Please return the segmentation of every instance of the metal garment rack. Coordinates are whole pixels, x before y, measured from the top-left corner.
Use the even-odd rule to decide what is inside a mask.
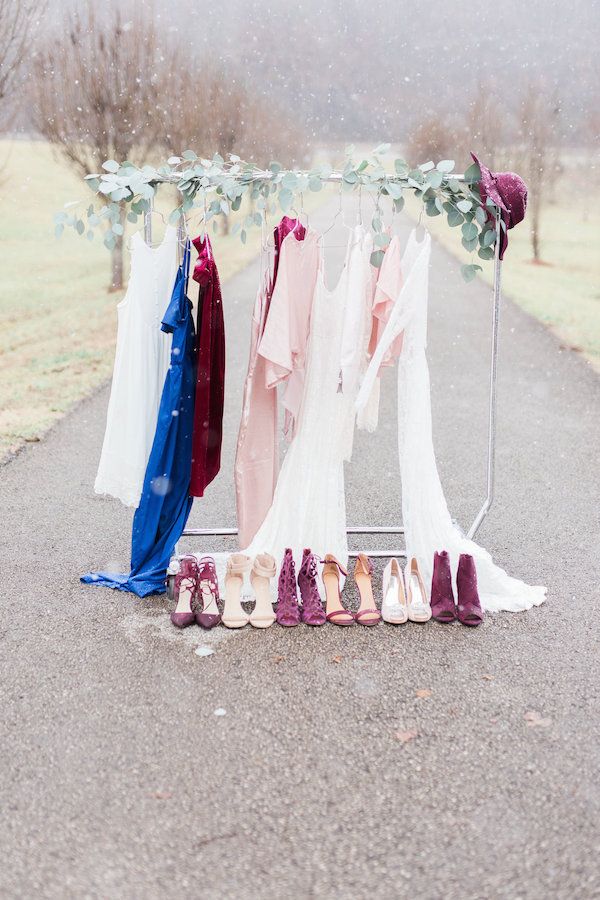
[[[501,228],[501,220],[499,214],[496,223],[496,241],[495,246],[490,360],[489,381],[487,458],[486,477],[486,497],[466,534],[470,540],[474,537],[490,510],[494,499],[496,443],[498,352],[499,332],[499,318],[501,298],[501,270],[502,262],[500,258]],[[401,526],[361,526],[347,526],[347,535],[404,535],[405,529]],[[212,528],[187,528],[182,532],[182,537],[234,537],[239,533],[236,527],[214,527]],[[406,551],[402,549],[382,550],[368,550],[368,555],[373,558],[388,558],[395,557],[406,558]],[[144,217],[144,238],[149,245],[152,241],[152,221],[153,201],[151,207]],[[333,173],[326,180],[330,182],[341,183],[343,179],[343,173]],[[464,181],[464,175],[452,176],[456,181]],[[349,556],[356,557],[359,551],[349,550]],[[272,173],[266,172],[264,176],[269,177]]]

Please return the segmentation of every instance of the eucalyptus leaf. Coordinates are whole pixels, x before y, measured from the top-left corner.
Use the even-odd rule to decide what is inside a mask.
[[[75,225],[76,230],[79,235],[83,235],[85,231],[85,227],[84,222],[80,219],[78,219]]]
[[[279,193],[279,203],[281,208],[283,212],[287,212],[291,208],[293,201],[293,196],[292,192],[288,189],[284,188]]]
[[[115,223],[112,227],[112,232],[118,236],[122,236],[124,232],[124,230],[123,225],[119,223]]]
[[[477,206],[475,213],[475,217],[480,226],[484,226],[487,221],[487,213],[481,206]]]
[[[402,195],[402,190],[401,186],[394,182],[388,181],[385,186],[386,189],[389,196],[396,200],[400,199]]]
[[[312,176],[309,180],[309,189],[314,192],[318,192],[322,190],[323,185],[320,177],[316,176]]]
[[[452,172],[455,166],[455,160],[442,160],[436,166],[437,170],[443,173],[448,173]]]
[[[379,250],[371,253],[370,260],[371,265],[377,269],[381,267],[385,255],[383,250]]]
[[[409,172],[409,167],[405,160],[401,158],[399,158],[394,161],[394,166],[395,170],[398,175],[405,175]]]
[[[462,233],[465,240],[471,240],[477,238],[478,232],[477,226],[471,222],[466,222],[462,227]]]
[[[421,172],[426,173],[431,170],[435,168],[433,161],[428,161],[428,162],[421,164],[418,168]]]
[[[127,213],[127,221],[128,221],[133,224],[136,224],[138,220],[138,216],[135,212],[131,211]],[[90,219],[90,224],[95,224],[97,223],[92,223]]]
[[[464,174],[464,177],[467,184],[475,183],[480,181],[481,177],[481,171],[479,165],[476,163],[472,163],[467,169]]]
[[[493,227],[492,229],[488,230],[483,233],[482,243],[483,247],[490,247],[495,242],[496,238],[496,231]]]
[[[427,174],[427,181],[432,188],[437,189],[442,186],[443,178],[443,173],[435,169],[431,169]]]
[[[401,212],[404,207],[405,201],[404,197],[402,196],[399,198],[394,200],[394,205],[396,213],[397,212]]]
[[[114,160],[110,159],[102,163],[102,167],[106,172],[114,173],[118,172],[119,168],[119,163]]]
[[[389,151],[391,146],[390,143],[382,143],[373,151],[373,155],[384,155]]]
[[[176,165],[180,163],[181,162],[181,158],[177,156],[170,156],[167,161],[169,165]]]
[[[490,260],[494,258],[495,254],[493,247],[481,247],[478,251],[478,255],[481,259],[486,260]]]
[[[448,210],[447,217],[448,223],[450,227],[455,227],[464,223],[464,218],[460,211],[454,208],[450,208],[452,209]]]
[[[282,170],[282,165],[277,162],[273,161],[269,163],[269,169],[272,173],[276,175],[277,174]]]
[[[468,264],[461,266],[461,273],[464,279],[467,283],[471,282],[475,278],[478,271],[482,271],[482,267],[478,265],[474,264]]]
[[[464,213],[469,212],[472,208],[472,204],[470,200],[464,199],[457,202],[457,207],[460,211]]]
[[[465,239],[463,236],[462,241],[463,247],[469,252],[473,251],[477,248],[478,244],[478,238],[470,239]]]
[[[194,161],[198,159],[197,155],[194,151],[190,150],[185,150],[182,154],[182,158],[189,161]]]
[[[246,244],[247,238],[247,233],[245,229],[242,229],[240,233],[240,237],[243,244]]]

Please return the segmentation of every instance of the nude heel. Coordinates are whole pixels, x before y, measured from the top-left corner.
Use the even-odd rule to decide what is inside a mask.
[[[406,623],[408,619],[408,610],[404,582],[404,576],[397,558],[392,558],[387,565],[383,574],[383,596],[381,610],[382,620],[387,623],[397,625]]]
[[[357,558],[354,575],[360,596],[360,607],[354,616],[356,623],[366,626],[373,626],[378,624],[381,619],[381,614],[376,607],[372,587],[372,580],[373,566],[366,554],[360,553]]]
[[[250,579],[256,598],[255,606],[249,618],[250,624],[256,628],[268,628],[275,622],[276,617],[274,612],[269,580],[275,576],[277,569],[275,558],[267,553],[256,555],[252,568]]]
[[[241,605],[241,598],[245,574],[251,569],[251,558],[240,553],[235,553],[228,557],[225,580],[225,598],[223,612],[221,618],[222,624],[229,628],[241,628],[248,624],[249,616],[243,609]]]
[[[349,626],[355,623],[354,615],[343,607],[341,598],[340,583],[340,573],[347,577],[347,571],[337,560],[333,555],[327,554],[324,561],[323,576],[322,574],[326,597],[326,617],[327,621],[340,626]]]
[[[408,613],[409,620],[416,623],[423,623],[430,620],[432,616],[432,612],[418,564],[417,558],[413,557],[406,569],[406,586]]]

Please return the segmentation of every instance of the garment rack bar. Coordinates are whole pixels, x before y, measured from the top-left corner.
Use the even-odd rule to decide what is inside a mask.
[[[238,533],[238,529],[233,527],[217,528],[193,528],[185,529],[182,534],[184,536],[193,536],[197,537],[204,536],[236,536]],[[348,534],[404,534],[404,527],[372,526],[351,526],[346,529]]]

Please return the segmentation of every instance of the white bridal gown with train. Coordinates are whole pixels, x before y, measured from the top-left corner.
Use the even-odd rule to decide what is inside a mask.
[[[458,527],[452,522],[440,480],[433,446],[429,373],[426,352],[428,296],[428,274],[430,258],[431,240],[428,233],[420,243],[413,229],[402,259],[403,283],[389,320],[369,365],[357,401],[357,408],[362,409],[367,403],[383,357],[394,339],[403,332],[404,336],[398,364],[398,443],[402,488],[402,510],[408,556],[417,556],[428,590],[431,583],[434,551],[446,549],[449,553],[455,577],[460,553],[472,554],[476,564],[480,599],[484,609],[490,611],[521,611],[544,602],[546,590],[543,586],[531,586],[511,576],[495,564],[487,551],[464,536]]]
[[[350,234],[343,271],[335,288],[331,291],[326,287],[321,258],[312,311],[304,390],[297,431],[284,459],[279,475],[272,505],[249,547],[242,551],[251,556],[266,551],[280,563],[286,547],[290,547],[297,562],[301,559],[304,546],[323,557],[327,553],[333,553],[344,565],[348,558],[343,461],[349,450],[349,428],[354,419],[354,395],[351,402],[342,389],[342,342],[350,346],[348,331],[344,336],[344,322],[347,315],[360,326],[367,318],[353,305],[366,305],[367,295],[356,286],[366,283],[372,246],[363,226],[357,226]],[[343,368],[350,387],[354,383],[352,361],[348,359]]]

